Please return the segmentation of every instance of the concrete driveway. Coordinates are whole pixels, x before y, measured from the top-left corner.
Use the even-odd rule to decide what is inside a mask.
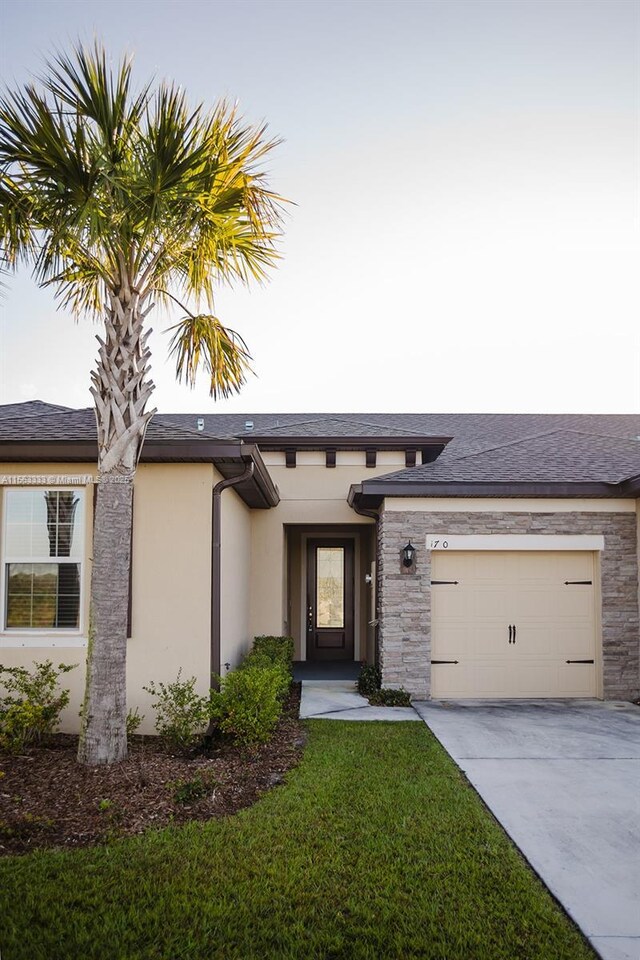
[[[414,706],[557,899],[589,939],[596,951],[607,960],[640,960],[640,708],[625,702],[547,701],[493,701],[419,702]]]

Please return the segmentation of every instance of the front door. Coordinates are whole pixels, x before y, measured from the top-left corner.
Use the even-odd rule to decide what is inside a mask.
[[[354,648],[354,608],[353,595],[354,573],[354,541],[346,539],[308,540],[307,552],[307,660],[353,660]]]

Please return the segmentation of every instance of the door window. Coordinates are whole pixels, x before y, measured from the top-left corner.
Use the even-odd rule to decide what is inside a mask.
[[[316,628],[324,628],[343,629],[345,625],[344,610],[344,547],[318,547],[316,553]]]

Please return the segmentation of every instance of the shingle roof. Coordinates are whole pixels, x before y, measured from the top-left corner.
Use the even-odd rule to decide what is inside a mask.
[[[95,414],[92,408],[72,410],[66,408],[52,409],[50,405],[42,405],[48,409],[41,411],[32,408],[29,401],[29,408],[24,415],[18,408],[25,406],[18,404],[7,405],[14,408],[9,415],[5,415],[6,407],[0,407],[0,442],[76,442],[80,441],[91,442],[96,441],[96,429]],[[204,440],[211,441],[212,437],[189,427],[167,422],[163,416],[157,415],[151,419],[147,432],[146,439],[153,442],[174,442],[179,440],[200,441]]]
[[[437,461],[378,477],[375,481],[413,484],[418,483],[468,483],[499,482],[530,483],[546,482],[571,483],[584,481],[616,484],[640,473],[640,440],[614,436],[588,433],[577,430],[555,430],[493,446],[478,452],[456,457],[441,457]]]
[[[380,477],[367,483],[408,483],[573,482],[616,483],[640,473],[640,415],[513,414],[304,414],[161,414],[152,418],[146,438],[151,442],[206,441],[234,438],[250,441],[263,437],[286,441],[290,437],[327,439],[348,437],[390,439],[396,437],[422,439],[436,436],[453,437],[437,461]],[[95,442],[95,422],[93,409],[73,410],[37,401],[0,406],[0,442]],[[204,419],[204,431],[197,430],[197,419]]]
[[[441,414],[353,413],[204,414],[162,414],[165,422],[195,428],[197,418],[203,419],[205,432],[218,436],[233,436],[248,439],[252,436],[267,437],[305,436],[326,438],[333,436],[395,436],[425,438],[436,436],[453,437],[443,455],[463,455],[503,442],[558,429],[575,429],[630,438],[640,435],[640,416],[632,414],[607,415],[553,414]],[[248,422],[254,425],[249,429],[244,425]]]
[[[39,400],[32,400],[23,402],[6,404],[0,406],[0,418],[22,417],[46,413],[64,411],[70,410],[70,408],[54,404],[50,404]]]

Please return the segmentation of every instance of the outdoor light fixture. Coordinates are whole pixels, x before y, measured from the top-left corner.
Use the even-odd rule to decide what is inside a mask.
[[[415,548],[411,543],[411,541],[409,541],[402,551],[402,560],[403,566],[408,568],[412,566],[414,561],[416,552]]]

